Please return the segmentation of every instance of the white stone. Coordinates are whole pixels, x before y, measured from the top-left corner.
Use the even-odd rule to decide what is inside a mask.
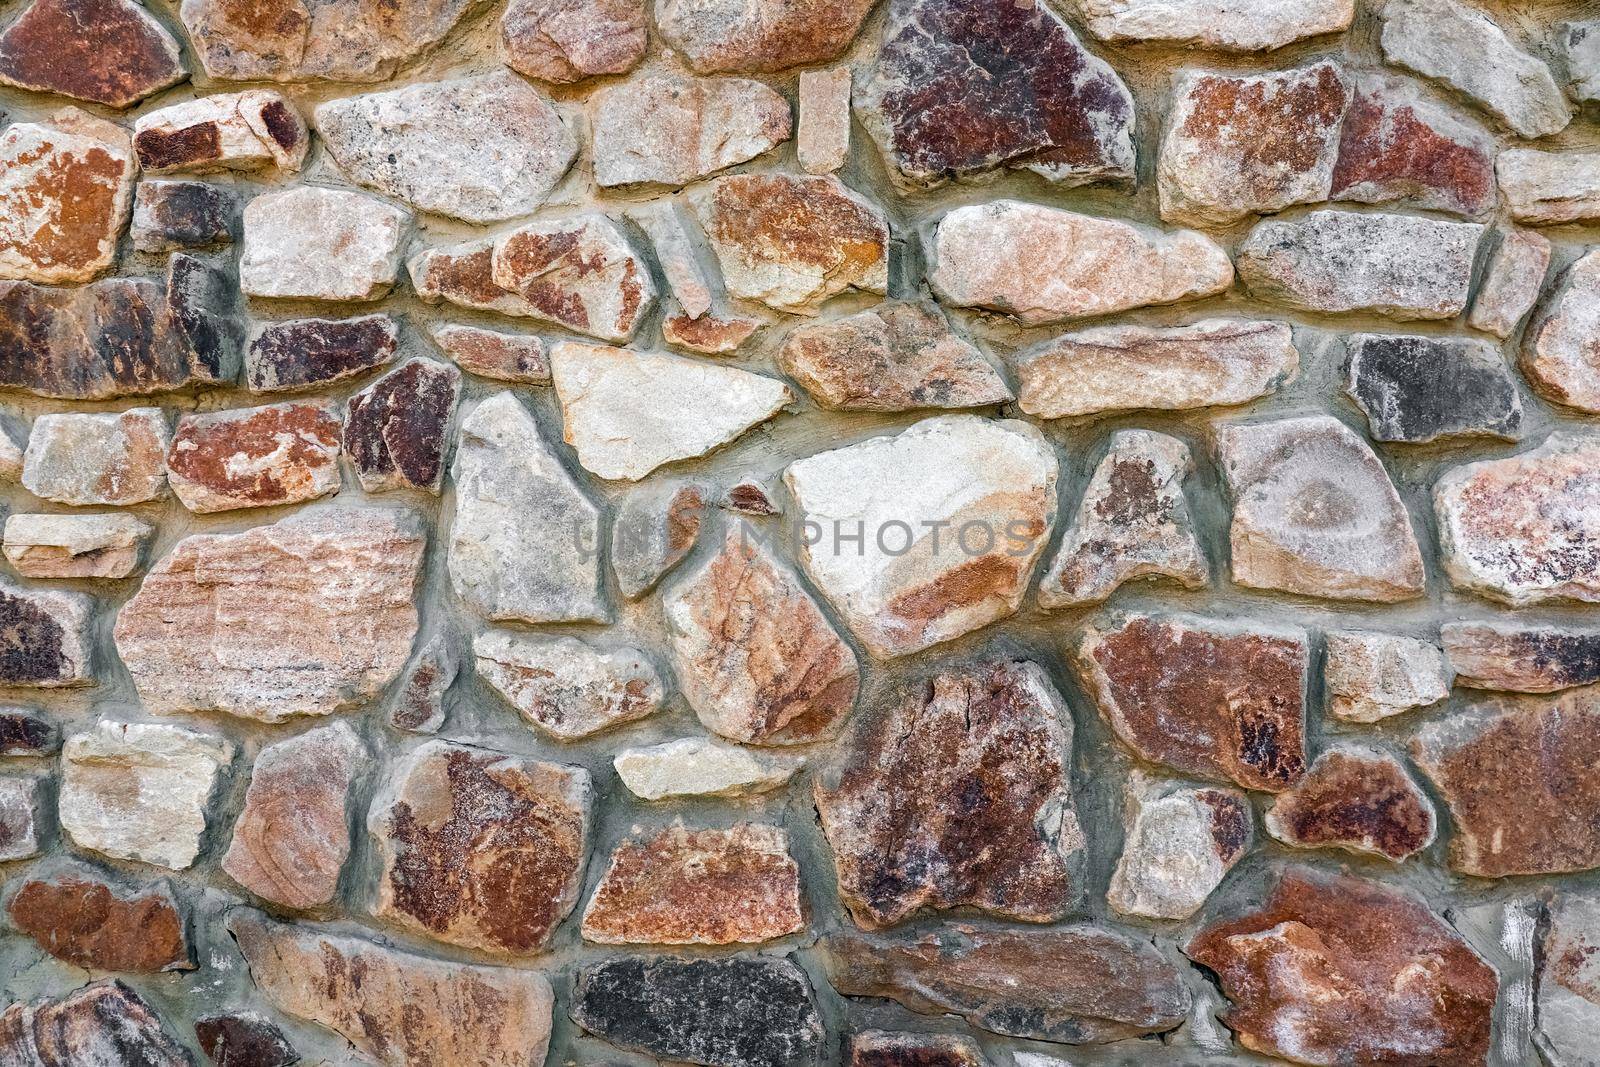
[[[650,716],[659,710],[666,696],[660,674],[641,650],[631,647],[599,648],[572,637],[526,636],[505,631],[487,631],[474,640],[477,673],[518,710],[526,721],[560,741],[574,740]]]
[[[1496,161],[1497,178],[1513,217],[1525,223],[1545,225],[1600,219],[1600,151],[1544,151],[1516,148],[1501,152]]]
[[[240,93],[209,96],[161,108],[138,117],[134,125],[135,145],[140,151],[142,167],[146,174],[175,173],[200,173],[223,170],[256,170],[271,166],[290,172],[300,171],[310,144],[304,121],[289,99],[275,90],[250,90]],[[205,142],[205,151],[185,152],[185,136]],[[177,144],[171,150],[161,143],[170,139]],[[279,137],[289,137],[291,144],[281,144]]]
[[[1433,643],[1398,635],[1365,631],[1330,631],[1326,636],[1325,688],[1327,713],[1346,722],[1374,723],[1412,709],[1436,703],[1449,696],[1451,677],[1443,652]]]
[[[155,528],[132,516],[116,514],[12,514],[4,522],[3,549],[6,559],[22,576],[45,578],[87,577],[124,578],[136,572],[143,547]]]
[[[1355,0],[1077,0],[1078,9],[1089,32],[1104,41],[1157,41],[1190,44],[1221,50],[1246,52],[1276,49],[1303,38],[1347,30],[1354,19]]]
[[[706,738],[684,738],[647,747],[625,749],[614,758],[613,765],[624,786],[637,797],[651,801],[681,797],[742,796],[765,792],[787,783],[804,762],[798,758],[768,755]]]
[[[1251,835],[1250,805],[1244,794],[1229,789],[1177,787],[1135,772],[1126,791],[1124,819],[1126,829],[1123,851],[1112,876],[1107,895],[1108,904],[1121,914],[1160,919],[1185,919],[1197,912],[1249,847]]]
[[[385,296],[395,283],[411,218],[407,212],[368,195],[331,188],[303,186],[254,198],[245,208],[243,252],[239,267],[241,291],[255,297],[366,301]]]
[[[601,90],[594,97],[592,156],[596,183],[605,188],[640,183],[682,185],[760,155],[788,139],[793,131],[789,102],[762,82],[738,78],[698,78],[662,74],[642,76]]]
[[[165,457],[172,435],[160,408],[134,408],[121,412],[99,413],[74,412],[39,416],[33,426],[23,464],[22,483],[29,491],[42,498],[69,505],[130,505],[167,496]]]

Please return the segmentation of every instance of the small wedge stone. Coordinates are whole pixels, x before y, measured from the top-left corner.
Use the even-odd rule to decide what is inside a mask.
[[[1428,642],[1398,635],[1365,631],[1341,630],[1327,633],[1324,671],[1327,712],[1346,722],[1375,723],[1410,710],[1434,704],[1450,696],[1451,673],[1441,649]]]
[[[1504,233],[1488,266],[1468,320],[1470,326],[1504,339],[1514,332],[1538,300],[1552,257],[1552,245],[1544,236],[1530,231],[1515,229]]]

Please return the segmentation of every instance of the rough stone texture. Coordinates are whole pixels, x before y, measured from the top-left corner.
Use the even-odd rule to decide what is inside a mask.
[[[994,422],[966,414],[929,418],[896,436],[877,438],[798,461],[787,468],[783,478],[805,521],[817,524],[826,536],[798,553],[809,576],[871,653],[883,659],[905,655],[960,636],[1016,612],[1056,512],[1057,459],[1042,435],[1030,425],[1014,420]],[[864,530],[864,543],[848,544],[834,534],[858,530]]]
[[[272,167],[291,172],[301,170],[311,141],[304,119],[284,94],[269,90],[250,90],[242,93],[205,97],[152,111],[143,115],[135,122],[133,144],[145,174],[251,171]]]
[[[1587,412],[1600,412],[1600,249],[1585,253],[1564,272],[1525,333],[1518,365],[1534,390],[1546,399]]]
[[[1496,162],[1496,173],[1514,219],[1534,225],[1546,225],[1600,219],[1600,152],[1551,152],[1528,149],[1509,149],[1500,154]]]
[[[241,289],[253,297],[318,299],[333,301],[369,301],[386,295],[395,283],[410,217],[405,211],[370,196],[339,189],[302,186],[257,197],[245,207],[243,251],[239,267]]]
[[[340,487],[339,452],[341,421],[336,408],[326,402],[298,402],[181,417],[167,456],[168,481],[181,502],[192,512],[207,513],[302,502],[338,492]]]
[[[1429,642],[1392,634],[1351,630],[1327,632],[1324,671],[1327,712],[1335,718],[1354,723],[1375,723],[1413,709],[1434,704],[1449,697],[1452,676],[1450,668],[1439,648]]]
[[[185,1047],[174,1039],[150,1005],[120,981],[105,980],[82,988],[57,999],[26,1004],[17,1001],[0,1013],[0,1046],[16,1063],[42,1067],[121,1067],[135,1063],[140,1067],[194,1067],[194,1060]]]
[[[16,775],[0,777],[0,861],[10,861],[29,858],[39,854],[45,842],[46,824],[41,816],[41,779]]]
[[[798,103],[797,158],[803,170],[810,174],[829,174],[841,169],[849,159],[850,143],[852,72],[848,67],[836,67],[831,69],[802,71],[798,81]]]
[[[522,74],[556,83],[576,82],[595,75],[627,73],[643,59],[648,47],[648,23],[645,0],[510,0],[499,24],[506,64]]]
[[[442,82],[421,83],[396,90],[325,102],[314,112],[317,129],[339,169],[353,181],[420,210],[483,224],[526,215],[540,207],[577,155],[577,141],[546,97],[520,78],[501,70],[490,74]]]
[[[1221,293],[1233,283],[1233,267],[1225,252],[1210,239],[1192,231],[1167,231],[1008,199],[954,209],[939,222],[931,243],[935,267],[928,280],[940,299],[953,306],[982,308],[1011,314],[1026,325],[1042,325]]]
[[[33,0],[0,35],[0,83],[30,90],[51,93],[122,109],[187,78],[178,40],[135,0]]]
[[[1081,681],[1115,735],[1141,758],[1205,780],[1237,784],[1248,789],[1279,793],[1295,784],[1305,771],[1305,705],[1309,652],[1306,634],[1301,630],[1174,616],[1131,615],[1113,627],[1089,626],[1068,646]]]
[[[1529,231],[1514,229],[1504,233],[1487,267],[1468,320],[1470,326],[1504,339],[1515,331],[1537,300],[1550,264],[1553,249],[1547,238]]]
[[[30,492],[44,499],[71,505],[129,505],[157,499],[167,495],[167,477],[164,459],[170,437],[165,415],[159,408],[135,408],[119,413],[72,413],[44,415],[35,420],[25,455],[21,482]]]
[[[194,969],[184,914],[168,886],[160,883],[136,889],[121,887],[91,868],[74,864],[33,872],[8,888],[6,911],[16,928],[57,959],[85,969],[150,974]]]
[[[689,797],[739,797],[763,793],[786,783],[800,767],[800,760],[764,754],[702,738],[685,738],[645,748],[624,749],[612,762],[622,784],[638,798],[649,801]]]
[[[1003,1035],[1070,1044],[1098,1044],[1173,1030],[1181,1024],[1192,1002],[1176,967],[1146,940],[1108,926],[1077,924],[1034,930],[944,924],[922,935],[832,934],[822,942],[828,973],[835,988],[847,995],[891,998],[919,1013],[960,1015],[976,1027]]]
[[[93,679],[93,644],[90,631],[95,602],[82,594],[20,588],[0,580],[0,685],[47,689],[89,685]]]
[[[438,303],[442,300],[462,307],[521,317],[539,317],[539,313],[529,301],[496,285],[493,275],[494,240],[486,239],[445,248],[423,249],[408,261],[407,268],[417,295],[427,303]]]
[[[1441,627],[1441,642],[1455,675],[1455,683],[1468,688],[1533,693],[1549,693],[1600,682],[1600,631],[1520,624],[1513,622],[1480,621],[1447,623]]]
[[[486,631],[473,641],[478,675],[518,710],[527,722],[560,741],[574,740],[653,715],[666,699],[663,682],[646,654],[637,648],[600,649],[573,637],[530,637],[503,631]]]
[[[13,513],[5,520],[3,544],[5,558],[21,576],[33,578],[128,578],[139,571],[144,548],[155,528],[132,516],[116,514],[35,514]]]
[[[1316,415],[1264,423],[1223,425],[1215,431],[1215,450],[1233,502],[1231,564],[1234,581],[1245,586],[1330,598],[1390,602],[1412,599],[1424,593],[1424,567],[1407,512],[1381,463],[1362,439],[1332,416]]]
[[[723,318],[708,313],[695,320],[683,315],[671,315],[662,321],[662,338],[667,344],[701,354],[723,355],[735,352],[765,323],[761,320],[744,318]]]
[[[1124,804],[1124,844],[1107,892],[1107,904],[1121,914],[1157,919],[1185,919],[1197,912],[1252,844],[1254,818],[1246,796],[1233,790],[1175,786],[1138,774],[1129,781]]]
[[[201,1017],[195,1024],[196,1035],[203,1051],[219,1067],[290,1067],[299,1061],[299,1056],[275,1023],[256,1012],[236,1011]]]
[[[969,1038],[942,1034],[898,1033],[873,1030],[850,1035],[846,1064],[850,1067],[901,1067],[913,1064],[923,1067],[984,1067],[986,1062],[978,1045]]]
[[[861,718],[839,764],[815,779],[815,800],[835,860],[841,897],[858,925],[871,929],[894,925],[921,911],[967,906],[1023,921],[1050,922],[1063,917],[1071,897],[1073,856],[1084,846],[1068,782],[1072,745],[1071,715],[1043,669],[1035,663],[1022,661],[982,664],[970,670],[942,672],[879,713]],[[953,795],[973,799],[957,807],[946,803]]]
[[[64,745],[58,811],[61,828],[74,845],[118,859],[129,859],[177,870],[191,866],[198,856],[218,776],[233,760],[236,746],[219,736],[173,725],[128,723],[102,719],[91,730],[68,737]]]
[[[1566,890],[1551,894],[1544,912],[1544,927],[1540,936],[1536,977],[1538,1014],[1536,1042],[1539,1049],[1554,1067],[1583,1067],[1593,1060],[1593,1029],[1600,1021],[1600,976],[1596,972],[1594,957],[1600,946],[1600,906],[1593,895]]]
[[[1347,340],[1346,392],[1367,416],[1370,436],[1375,441],[1421,443],[1465,436],[1490,436],[1515,441],[1521,434],[1522,410],[1517,384],[1497,346],[1476,339],[1354,334]]]
[[[445,696],[457,677],[459,665],[454,646],[442,635],[435,635],[416,656],[396,687],[386,713],[386,722],[393,728],[419,734],[436,733],[443,726],[447,712]]]
[[[670,290],[682,313],[669,316],[663,328],[665,334],[678,319],[704,325],[716,322],[716,317],[707,315],[713,308],[713,286],[701,261],[701,257],[677,207],[670,200],[655,200],[636,205],[628,210],[628,218],[646,233],[654,247],[655,257]],[[695,328],[680,326],[676,327],[684,335]],[[680,343],[668,334],[668,343]]]
[[[647,593],[688,554],[697,542],[706,508],[705,494],[700,486],[690,483],[665,482],[630,492],[615,509],[612,528],[611,561],[620,591],[628,600],[637,600]]]
[[[392,361],[398,351],[400,332],[399,321],[384,313],[344,319],[296,319],[264,324],[253,328],[244,365],[244,381],[250,391],[266,393],[307,390],[361,375]]]
[[[1215,972],[1232,1006],[1222,1019],[1248,1049],[1302,1063],[1410,1063],[1457,1067],[1487,1063],[1497,985],[1495,972],[1458,933],[1412,894],[1363,879],[1291,868],[1280,874],[1268,899],[1238,917],[1213,924],[1196,935],[1183,950],[1192,959]]]
[[[730,78],[687,78],[666,73],[639,77],[598,92],[594,98],[592,155],[596,183],[603,188],[644,183],[682,185],[754,158],[789,139],[793,128],[788,101],[762,82]]]
[[[1322,752],[1297,784],[1277,797],[1263,818],[1267,831],[1279,841],[1296,848],[1334,848],[1356,853],[1374,854],[1399,863],[1432,844],[1437,829],[1433,804],[1396,757],[1360,744],[1340,743]]]
[[[256,757],[241,815],[234,825],[231,843],[222,861],[222,870],[255,895],[288,908],[309,908],[329,903],[334,897],[342,867],[351,850],[347,806],[352,783],[370,754],[347,723],[338,722],[268,746]]]
[[[607,341],[626,342],[653,306],[655,293],[649,270],[613,221],[596,212],[532,223],[498,237],[493,246],[488,283],[518,302],[521,310],[510,312],[542,319]]]
[[[26,708],[0,708],[0,756],[43,757],[54,753],[60,748],[60,731],[56,725],[40,713]]]
[[[239,212],[237,199],[231,192],[205,182],[186,180],[145,180],[136,186],[131,228],[135,249],[150,254],[160,254],[182,249],[203,249],[232,242]]]
[[[14,122],[0,133],[0,279],[55,284],[87,282],[105,272],[114,262],[118,238],[129,217],[137,161],[127,134],[122,128],[69,107],[42,122]]]
[[[1090,33],[1105,41],[1158,41],[1189,44],[1226,51],[1250,52],[1277,49],[1304,38],[1347,30],[1354,17],[1355,0],[1190,0],[1078,0],[1076,5]]]
[[[873,5],[873,0],[656,0],[656,25],[668,44],[682,53],[689,66],[701,73],[732,72],[768,72],[830,60],[842,53],[855,36]]]
[[[543,342],[537,337],[503,333],[460,324],[444,324],[430,328],[430,336],[443,352],[463,370],[477,376],[515,384],[546,385],[550,383],[550,369]]]
[[[399,489],[416,489],[439,494],[445,469],[448,434],[460,388],[460,372],[451,366],[420,358],[410,360],[349,399],[346,408],[342,447],[354,467],[363,490],[370,493]]]
[[[1561,23],[1557,26],[1553,43],[1564,71],[1568,87],[1574,98],[1584,103],[1600,103],[1600,20]]]
[[[322,715],[368,701],[392,680],[406,661],[419,619],[413,593],[426,542],[412,513],[378,508],[325,508],[306,511],[238,534],[198,534],[183,539],[150,572],[137,594],[120,609],[114,632],[117,648],[147,709],[160,715],[210,709],[268,723],[298,715]]]

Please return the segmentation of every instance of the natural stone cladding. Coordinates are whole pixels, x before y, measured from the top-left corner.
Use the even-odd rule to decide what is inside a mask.
[[[1600,5],[1581,0],[0,0],[0,1067],[1255,1067],[1598,1067],[1600,1033]]]

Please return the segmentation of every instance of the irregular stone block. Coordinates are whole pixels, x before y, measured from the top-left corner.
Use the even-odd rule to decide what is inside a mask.
[[[364,491],[371,493],[408,488],[439,494],[444,472],[448,431],[460,389],[460,373],[455,367],[416,357],[347,400],[343,445]]]
[[[22,474],[26,444],[29,431],[27,427],[9,416],[0,415],[0,480],[13,483],[19,482]]]
[[[81,594],[20,588],[0,580],[0,685],[39,688],[73,687],[93,684],[91,627],[95,604],[92,598]]]
[[[430,335],[443,352],[463,370],[480,377],[517,384],[550,385],[550,369],[543,342],[537,337],[502,333],[460,324],[442,324],[429,328]]]
[[[1549,152],[1530,149],[1507,149],[1497,157],[1495,170],[1514,219],[1534,225],[1547,225],[1600,219],[1600,152]]]
[[[45,829],[40,814],[40,780],[32,777],[20,776],[0,776],[0,861],[11,861],[33,857],[41,852]]]
[[[244,209],[244,240],[239,269],[242,292],[255,297],[316,299],[332,301],[367,301],[387,295],[397,278],[403,242],[412,220],[408,212],[367,195],[330,188],[301,186],[256,197]]]
[[[29,491],[42,498],[69,505],[131,505],[165,497],[167,490],[167,474],[164,459],[170,436],[164,413],[158,408],[135,408],[120,412],[96,413],[75,412],[40,416],[34,422],[24,460],[22,483]]]
[[[43,1067],[98,1067],[102,1065],[138,1064],[142,1067],[193,1067],[193,1058],[185,1047],[171,1037],[150,1005],[120,981],[108,980],[89,985],[56,1000],[37,1001],[32,1004],[14,1003],[0,1014],[0,1045],[20,1064]]]
[[[650,716],[660,710],[666,696],[663,681],[645,653],[634,647],[600,649],[573,637],[533,637],[493,630],[479,634],[474,643],[477,673],[531,724],[560,741],[574,740]]]
[[[1305,38],[1348,30],[1354,18],[1354,0],[1158,0],[1078,0],[1077,7],[1088,29],[1097,38],[1107,41],[1158,41],[1196,45],[1226,51],[1249,52],[1275,49]]]
[[[1600,334],[1600,249],[1588,251],[1565,271],[1525,332],[1518,365],[1534,390],[1546,399],[1587,412],[1600,412],[1600,348],[1594,339]]]
[[[668,317],[700,321],[712,310],[713,286],[674,202],[662,199],[645,202],[629,209],[628,217],[647,234],[654,248],[656,258],[669,288],[681,307],[681,315]]]
[[[1010,314],[1026,325],[1036,326],[1217,294],[1231,287],[1235,273],[1226,253],[1210,239],[1192,231],[1161,232],[1148,227],[1012,200],[955,208],[939,222],[933,238],[932,257],[937,265],[928,280],[941,301],[957,307],[978,307]]]
[[[789,139],[793,128],[788,100],[760,81],[731,78],[691,78],[668,74],[645,75],[597,92],[593,101],[592,148],[595,181],[603,188],[647,182],[679,186],[754,158]]]
[[[1559,23],[1556,27],[1553,46],[1557,53],[1571,95],[1582,103],[1600,102],[1600,20]]]
[[[1423,443],[1460,437],[1487,436],[1515,441],[1521,436],[1522,410],[1518,386],[1497,346],[1476,339],[1354,334],[1347,340],[1346,392],[1366,416],[1373,441]]]
[[[1123,819],[1125,828],[1123,850],[1108,887],[1107,902],[1118,913],[1157,919],[1185,919],[1197,912],[1252,844],[1254,818],[1246,795],[1232,790],[1176,786],[1135,773],[1126,792]]]
[[[649,268],[630,245],[620,229],[603,214],[587,214],[532,223],[500,236],[493,245],[490,282],[519,301],[521,309],[510,312],[546,320],[606,341],[626,342],[654,305],[655,291]]]
[[[699,486],[687,483],[667,482],[633,491],[621,500],[612,519],[611,562],[621,591],[628,600],[637,600],[646,594],[692,550],[698,538],[706,505],[704,493]]]
[[[638,64],[648,51],[649,35],[645,0],[510,0],[499,24],[506,64],[520,73],[554,83],[571,83],[596,75],[626,73]]]
[[[148,112],[135,122],[133,143],[143,171],[148,174],[259,170],[271,166],[290,173],[301,170],[311,140],[304,119],[284,94],[270,90],[250,90],[242,93],[205,97]]]
[[[88,282],[112,267],[120,234],[128,219],[137,165],[131,144],[123,128],[69,107],[43,122],[14,122],[0,133],[0,279],[57,284]]]
[[[13,512],[5,521],[3,543],[5,558],[21,576],[35,578],[127,578],[139,571],[142,553],[155,528],[129,515],[29,514]]]
[[[147,180],[138,183],[135,194],[131,231],[135,248],[151,255],[185,249],[203,249],[232,242],[238,210],[234,194],[204,182],[179,180]]]
[[[291,1067],[301,1058],[276,1024],[259,1013],[247,1011],[234,1011],[203,1016],[195,1021],[195,1031],[202,1050],[219,1067]]]
[[[53,956],[69,964],[89,970],[152,974],[195,969],[187,934],[185,916],[167,884],[158,883],[136,889],[121,887],[87,866],[71,863],[32,873],[8,887],[7,912],[14,926]]]
[[[923,1067],[986,1067],[987,1062],[977,1044],[969,1038],[945,1034],[893,1033],[874,1029],[851,1035],[848,1041],[847,1064],[851,1067],[901,1067],[908,1064],[917,1064]]]
[[[519,295],[505,290],[495,283],[492,268],[495,243],[492,238],[444,248],[425,249],[408,260],[407,267],[416,293],[424,302],[436,304],[443,300],[462,307],[521,317],[539,317],[539,313],[530,302]]]
[[[782,509],[774,500],[776,493],[762,480],[755,477],[747,477],[729,489],[725,493],[720,506],[727,510],[759,517],[778,515]]]
[[[797,136],[797,158],[803,170],[810,174],[819,175],[832,173],[842,168],[848,159],[850,143],[852,74],[850,68],[842,66],[829,69],[802,71],[798,80],[797,100],[799,116]]]
[[[1468,688],[1530,693],[1549,693],[1600,682],[1600,631],[1496,622],[1490,621],[1445,623],[1441,628],[1441,640],[1458,684]]]
[[[459,666],[455,650],[443,635],[435,635],[417,655],[402,677],[387,708],[386,721],[395,729],[424,734],[436,733],[443,725],[446,717],[445,694],[456,679]]]
[[[1468,320],[1470,326],[1504,339],[1514,332],[1538,299],[1552,257],[1552,245],[1543,235],[1529,231],[1514,229],[1504,233],[1486,270]]]
[[[336,408],[327,402],[299,402],[181,417],[166,462],[171,487],[185,507],[198,514],[303,502],[339,492],[341,477],[338,462],[342,424]]]
[[[625,749],[613,759],[613,766],[625,787],[638,798],[649,801],[687,797],[735,797],[759,794],[787,783],[803,763],[795,758],[772,756],[702,738],[685,738],[644,748]]]
[[[1433,805],[1399,760],[1385,752],[1362,745],[1340,743],[1322,751],[1297,785],[1277,796],[1263,818],[1266,829],[1276,840],[1295,848],[1335,848],[1358,854],[1373,854],[1398,863],[1432,844],[1437,828]]]
[[[669,315],[662,321],[662,337],[667,344],[701,354],[722,355],[734,352],[764,324],[761,320],[737,317],[727,319],[706,313],[697,319],[690,319],[685,315]]]
[[[1449,697],[1452,675],[1441,650],[1429,642],[1392,634],[1347,630],[1327,632],[1324,669],[1326,709],[1333,717],[1347,722],[1375,723],[1410,710],[1434,704]]]
[[[1595,972],[1594,956],[1600,949],[1600,905],[1592,895],[1566,890],[1551,894],[1542,915],[1543,922],[1535,952],[1537,1003],[1535,1044],[1546,1060],[1557,1067],[1581,1067],[1592,1059],[1594,1026],[1600,1025],[1600,985]]]
[[[699,73],[764,73],[831,60],[844,51],[859,31],[874,0],[656,0],[656,25],[662,36]]]
[[[388,314],[374,314],[346,319],[297,319],[263,324],[253,329],[244,366],[245,385],[253,392],[284,392],[316,388],[370,371],[393,360],[399,348],[399,322]]]
[[[33,0],[0,36],[0,83],[38,92],[51,93],[122,109],[188,78],[177,39],[135,0]]]
[[[58,727],[39,712],[24,708],[0,708],[0,756],[40,757],[52,754],[60,748],[60,733]]]

